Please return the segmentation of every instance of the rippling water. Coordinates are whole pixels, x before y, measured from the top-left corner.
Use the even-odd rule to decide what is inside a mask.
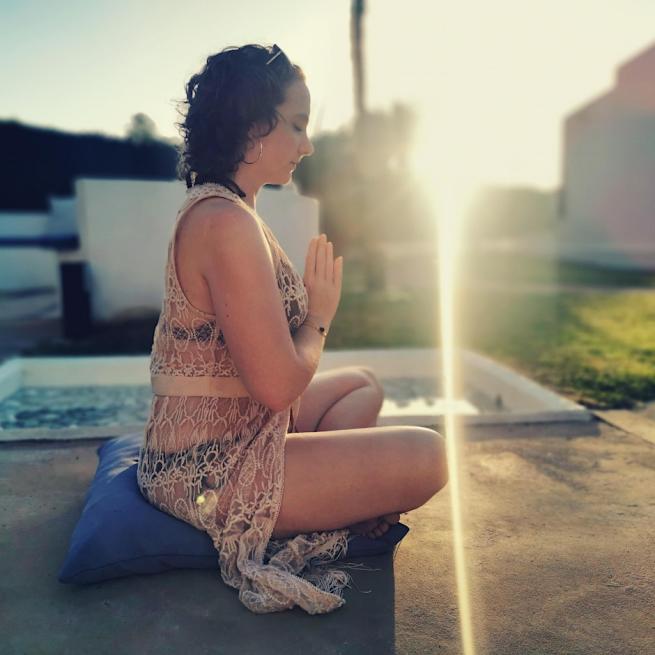
[[[151,389],[149,385],[125,385],[117,386],[25,387],[0,402],[0,429],[51,428],[121,425],[147,422],[151,399]],[[385,398],[393,401],[400,407],[414,399],[420,399],[429,405],[436,404],[440,392],[438,380],[430,378],[399,377],[381,380],[385,393]],[[471,392],[467,397],[481,411],[499,411],[496,400],[478,392]]]
[[[151,388],[146,385],[131,386],[37,387],[25,387],[0,402],[0,429],[45,428],[52,428],[117,425],[143,422],[147,421],[151,399]]]

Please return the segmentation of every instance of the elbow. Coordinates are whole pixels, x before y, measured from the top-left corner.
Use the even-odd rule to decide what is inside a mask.
[[[279,394],[272,391],[276,386],[272,385],[264,392],[255,394],[251,394],[251,397],[258,402],[274,412],[280,412],[287,408],[292,403],[287,401],[287,399]]]
[[[284,404],[282,405],[278,403],[269,403],[267,406],[273,411],[277,413],[277,412],[281,412],[285,410],[288,406],[288,404]]]
[[[290,396],[288,393],[282,393],[281,390],[283,387],[276,385],[272,385],[272,388],[276,388],[279,392],[275,393],[269,393],[267,398],[261,402],[275,412],[279,412],[283,411],[292,405],[293,403],[300,394],[296,393]]]
[[[283,411],[292,404],[288,399],[284,398],[280,398],[279,396],[271,398],[266,402],[263,403],[274,412],[279,412]]]
[[[297,388],[298,380],[288,378],[280,374],[258,379],[256,387],[252,389],[252,397],[258,402],[275,412],[281,412],[291,406],[296,399],[304,390],[311,379],[301,387]]]
[[[284,410],[289,404],[282,404],[278,401],[262,400],[257,401],[270,410],[276,413]]]

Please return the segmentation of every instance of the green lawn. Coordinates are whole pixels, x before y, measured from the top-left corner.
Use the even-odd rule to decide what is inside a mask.
[[[474,280],[484,280],[490,282],[508,283],[576,285],[622,288],[629,287],[642,287],[655,288],[655,273],[636,270],[623,270],[555,260],[544,257],[537,257],[526,254],[512,252],[511,254],[501,253],[485,253],[467,257],[459,273]]]
[[[578,284],[594,286],[621,287],[655,287],[655,274],[647,272],[624,270],[614,270],[586,265],[577,264],[569,262],[562,262],[557,267],[557,277],[560,284]]]
[[[498,294],[469,303],[462,312],[464,324],[460,334],[465,345],[506,363],[543,384],[589,407],[596,408],[633,407],[637,401],[655,400],[655,294],[620,292],[613,293],[570,293],[548,296],[519,296],[508,294]]]

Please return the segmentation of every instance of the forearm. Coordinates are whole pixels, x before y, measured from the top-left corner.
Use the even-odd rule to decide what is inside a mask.
[[[289,386],[290,394],[288,401],[289,406],[305,390],[311,381],[318,367],[325,343],[325,337],[314,326],[322,326],[329,331],[330,323],[312,315],[308,315],[306,320],[291,337],[295,347],[298,362],[297,373]]]

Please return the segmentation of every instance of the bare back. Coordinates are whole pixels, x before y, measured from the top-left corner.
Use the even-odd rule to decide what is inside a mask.
[[[205,237],[207,220],[213,219],[223,211],[230,211],[234,205],[233,201],[218,197],[209,197],[198,202],[189,209],[181,220],[176,233],[175,262],[175,267],[180,285],[189,303],[206,313],[215,314],[213,302],[207,282],[207,277],[204,272],[213,264],[212,254]],[[245,241],[238,249],[247,257],[247,251]],[[269,245],[269,250],[271,263],[274,267],[274,254]],[[262,226],[262,233],[265,238],[265,230]]]

